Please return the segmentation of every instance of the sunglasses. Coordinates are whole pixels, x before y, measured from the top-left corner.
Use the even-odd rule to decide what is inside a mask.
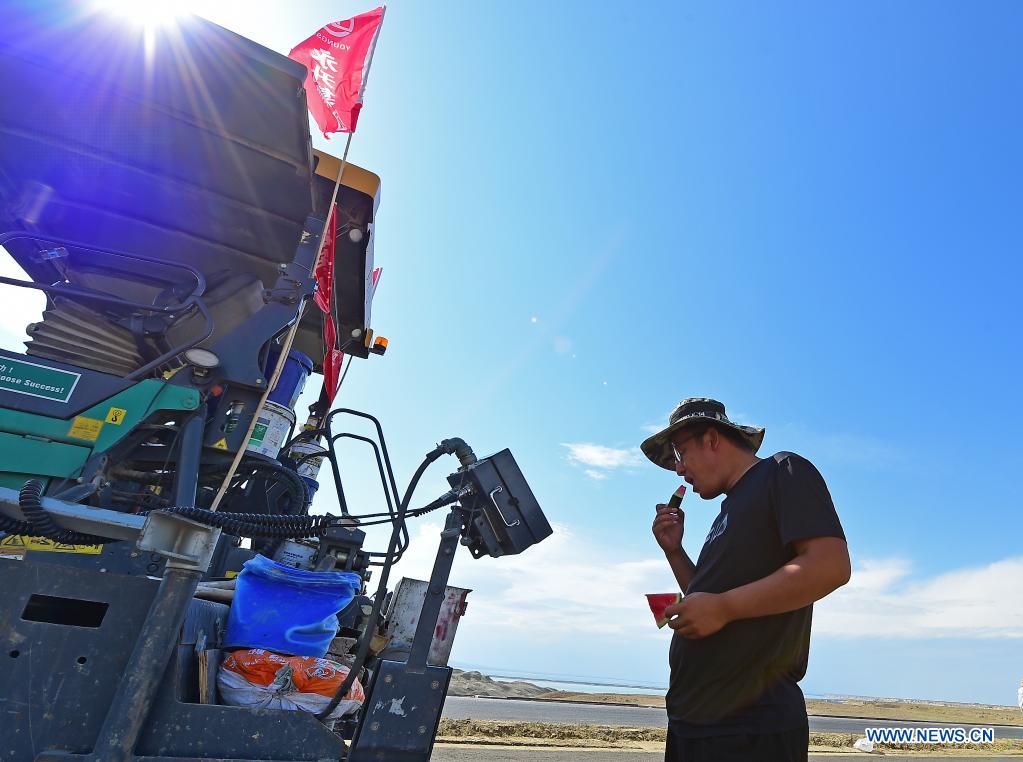
[[[685,439],[679,443],[671,442],[671,446],[676,463],[684,465],[685,459],[685,453],[679,448],[699,437],[692,436]]]

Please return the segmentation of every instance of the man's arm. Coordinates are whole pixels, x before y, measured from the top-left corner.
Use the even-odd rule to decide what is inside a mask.
[[[793,611],[819,600],[848,582],[851,574],[851,566],[846,541],[835,537],[816,537],[792,542],[797,555],[778,570],[764,578],[720,594],[695,593],[688,596],[680,603],[666,609],[665,616],[676,616],[668,625],[688,638],[700,638],[713,634],[732,621]]]
[[[821,599],[849,581],[851,574],[851,566],[846,540],[830,537],[820,537],[793,542],[796,557],[769,576],[722,594],[732,620],[764,616],[796,610]]]
[[[683,548],[680,547],[675,550],[665,554],[672,571],[679,585],[680,590],[684,592],[687,591],[695,572],[695,565]]]
[[[665,504],[658,504],[656,508],[655,519],[652,526],[652,530],[656,540],[663,551],[682,592],[687,590],[695,572],[695,566],[681,546],[682,539],[684,534],[684,512],[678,507],[672,508]]]

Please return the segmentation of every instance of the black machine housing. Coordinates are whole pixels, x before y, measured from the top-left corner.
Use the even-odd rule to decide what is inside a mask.
[[[86,527],[104,542],[97,553],[26,552],[23,561],[0,561],[0,706],[4,713],[0,756],[5,760],[288,761],[429,759],[451,671],[426,659],[454,553],[460,540],[475,557],[518,554],[553,531],[509,451],[466,464],[448,478],[455,496],[437,504],[451,507],[408,661],[377,659],[369,647],[382,625],[389,569],[407,546],[411,492],[399,493],[378,419],[351,409],[317,410],[319,428],[293,432],[288,445],[313,437],[328,450],[321,477],[334,479],[340,516],[314,515],[297,475],[301,462],[245,454],[215,516],[209,514],[270,382],[274,353],[288,350],[287,337],[322,370],[323,316],[313,305],[315,263],[340,162],[311,148],[302,65],[202,19],[189,17],[146,41],[143,30],[74,0],[9,0],[0,7],[0,242],[29,278],[0,277],[2,285],[37,289],[47,295],[44,316],[30,327],[26,354],[3,350],[4,358],[81,372],[81,383],[67,404],[0,391],[0,409],[64,421],[143,382],[190,390],[198,404],[189,410],[155,411],[69,478],[42,479],[35,507],[65,531]],[[200,582],[221,581],[259,551],[272,556],[283,526],[302,527],[317,545],[316,568],[354,571],[364,579],[358,597],[339,619],[358,640],[352,675],[364,668],[368,691],[363,713],[331,730],[311,714],[219,705],[210,678],[230,607],[194,597]],[[364,359],[380,349],[372,342],[373,242],[380,178],[349,163],[338,191],[334,283],[338,332],[344,353]],[[368,522],[391,525],[391,543],[385,552],[365,549],[366,534],[347,506],[337,440],[362,440],[375,452],[385,507]],[[0,519],[25,523],[28,503],[8,487],[0,487]],[[375,438],[349,432],[333,423],[350,414],[373,422]],[[205,368],[187,358],[196,347],[215,354],[218,364]],[[406,718],[382,708],[403,698],[420,709]]]
[[[447,477],[453,488],[460,489],[471,483],[474,497],[469,504],[471,515],[465,543],[474,557],[513,555],[521,552],[551,535],[553,531],[509,449],[505,449]]]

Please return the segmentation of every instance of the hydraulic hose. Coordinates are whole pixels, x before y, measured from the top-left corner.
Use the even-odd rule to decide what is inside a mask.
[[[450,490],[435,500],[419,508],[407,511],[404,517],[419,517],[433,511],[459,501],[467,495],[471,493],[471,489]],[[353,517],[358,519],[360,527],[379,525],[393,522],[394,518],[379,518],[389,516],[389,514],[375,514],[357,515]],[[387,555],[379,553],[375,555]]]
[[[302,515],[274,515],[214,512],[194,507],[177,506],[165,509],[208,526],[218,527],[232,534],[248,537],[271,539],[297,539],[321,535],[337,518],[329,515],[314,516]],[[43,485],[38,480],[28,480],[19,492],[19,506],[26,520],[22,521],[0,516],[0,530],[10,534],[20,534],[44,537],[59,543],[73,545],[99,545],[114,541],[100,536],[77,532],[60,527],[42,504]],[[267,469],[285,482],[291,494],[304,507],[306,488],[299,478],[284,469]]]
[[[13,519],[0,515],[0,531],[13,535],[29,535],[33,534],[33,527],[30,522]]]
[[[99,545],[114,541],[108,538],[68,530],[58,526],[52,517],[42,504],[42,483],[36,480],[28,480],[19,492],[19,507],[26,518],[30,529],[18,533],[44,537],[62,544],[77,545]]]
[[[447,439],[441,441],[439,447],[443,449],[446,453],[455,455],[459,461],[461,466],[465,468],[476,463],[477,459],[472,449],[463,439],[455,437]]]
[[[218,527],[231,534],[247,537],[265,539],[297,539],[322,535],[339,517],[328,515],[307,516],[303,515],[226,513],[209,511],[201,508],[179,506],[166,509],[167,511],[190,519],[207,526]]]
[[[229,489],[228,495],[234,492],[242,482],[260,476],[280,482],[284,487],[292,501],[292,505],[296,506],[296,512],[304,512],[309,501],[308,488],[295,471],[276,463],[256,463],[246,470],[246,473],[236,475],[234,482]],[[239,470],[245,469],[247,464],[244,460]]]

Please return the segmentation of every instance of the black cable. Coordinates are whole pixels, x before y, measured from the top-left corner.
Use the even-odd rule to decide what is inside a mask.
[[[421,516],[445,506],[457,502],[460,498],[453,490],[440,498],[420,508],[406,512],[405,518],[413,518]],[[383,518],[371,521],[362,521],[364,517],[352,516],[359,519],[358,527],[372,526],[384,524],[393,523],[393,519],[387,518]],[[387,514],[375,514],[374,516],[387,516]]]
[[[233,495],[243,483],[251,479],[269,475],[272,479],[283,483],[293,505],[297,506],[299,511],[303,511],[309,502],[308,487],[295,471],[277,463],[271,463],[257,462],[243,474],[237,474],[228,489],[225,497]]]
[[[267,500],[269,510],[280,510],[280,515],[307,515],[310,499],[308,487],[295,471],[279,463],[257,463],[250,473],[237,475],[225,495],[229,502],[238,492],[244,482],[261,477],[266,480],[268,497],[271,487],[276,484],[283,485],[288,501],[283,506],[279,500],[272,504]],[[270,539],[257,549],[264,556],[272,559],[285,539],[298,539],[278,536]]]
[[[386,593],[389,575],[394,561],[383,566],[372,610],[367,620],[366,626],[360,638],[358,652],[348,674],[327,706],[320,712],[316,714],[317,719],[324,720],[334,711],[350,688],[364,664]],[[444,453],[444,449],[439,446],[427,454],[414,474],[400,504],[389,542],[387,554],[389,558],[394,556],[401,527],[415,488],[428,467]]]
[[[11,535],[33,535],[33,526],[30,522],[13,519],[0,515],[0,530]]]
[[[478,460],[470,446],[460,437],[443,439],[436,447],[434,451],[455,455],[463,469],[475,464]],[[404,542],[399,549],[392,563],[399,563],[410,543],[407,528],[404,531]],[[404,519],[401,520],[404,528]]]
[[[101,545],[115,540],[98,536],[65,529],[59,526],[42,504],[42,483],[36,480],[28,480],[19,492],[19,506],[31,527],[31,531],[22,533],[47,538],[61,544],[76,545]]]
[[[215,512],[193,507],[178,506],[168,509],[169,512],[184,516],[207,526],[218,527],[231,534],[247,537],[270,539],[297,539],[322,535],[337,517],[329,516],[305,516],[250,514]]]
[[[340,388],[344,381],[348,371],[351,365],[354,355],[349,354],[347,362],[340,378],[338,382],[337,388],[335,391],[335,396],[340,390]]]

